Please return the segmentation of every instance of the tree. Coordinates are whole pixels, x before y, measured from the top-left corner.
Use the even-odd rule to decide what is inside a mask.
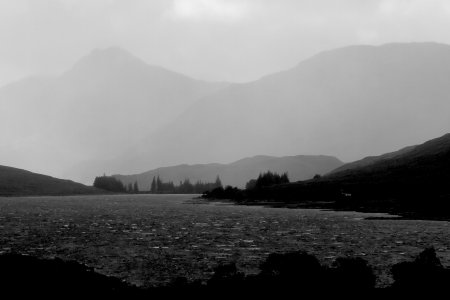
[[[158,174],[156,181],[156,193],[161,193],[162,191],[163,182],[162,181],[159,176]]]
[[[217,175],[214,188],[223,187],[222,183],[219,177],[219,175]]]
[[[96,177],[93,184],[94,187],[108,191],[115,192],[124,192],[126,191],[125,187],[121,181],[112,176],[110,176],[102,175],[104,176]]]
[[[138,193],[139,191],[139,189],[137,181],[136,180],[133,186],[133,191],[134,193]]]
[[[130,182],[128,185],[127,191],[128,193],[132,193],[133,189],[132,185]]]
[[[150,192],[152,193],[156,193],[157,188],[156,187],[156,180],[154,176],[151,184]]]
[[[258,180],[254,179],[252,179],[246,183],[246,187],[244,187],[248,190],[254,189],[256,186],[256,181]]]
[[[272,185],[285,184],[290,182],[287,173],[282,173],[284,174],[280,175],[276,173],[272,173],[271,171],[267,171],[266,173],[261,173],[256,180],[254,179],[249,181],[246,185],[246,189],[258,189]]]

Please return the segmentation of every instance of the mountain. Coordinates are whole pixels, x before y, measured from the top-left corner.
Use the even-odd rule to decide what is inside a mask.
[[[446,134],[440,137],[416,146],[412,146],[395,152],[354,162],[340,167],[321,178],[272,188],[265,192],[265,197],[273,199],[297,201],[335,201],[331,208],[355,210],[388,212],[407,216],[444,219],[448,220],[450,216],[450,157],[450,134]]]
[[[139,174],[126,176],[122,175],[113,175],[127,185],[136,181],[142,190],[149,190],[151,181],[154,177],[159,176],[164,181],[172,181],[177,184],[187,178],[192,182],[200,181],[207,182],[214,182],[217,176],[219,176],[223,184],[240,187],[244,187],[249,180],[258,177],[259,174],[269,170],[273,172],[282,173],[287,172],[291,181],[305,180],[311,178],[317,174],[324,174],[344,164],[335,157],[325,156],[313,156],[300,155],[296,156],[282,157],[261,156],[257,156],[249,158],[245,158],[229,164],[207,164],[187,165],[187,164],[170,167],[160,168]]]
[[[238,203],[257,202],[269,200],[273,203],[278,202],[275,206],[303,207],[390,213],[415,218],[450,220],[450,133],[418,145],[409,147],[379,156],[366,158],[352,163],[346,164],[319,178],[285,184],[274,185],[246,190],[216,190],[212,193],[205,194],[204,198],[225,199],[232,199]]]
[[[373,165],[380,162],[392,159],[398,158],[407,153],[414,150],[417,146],[409,146],[396,151],[377,156],[372,156],[366,157],[360,160],[345,164],[331,171],[329,175],[335,175],[338,173],[342,174],[346,171],[351,171]]]
[[[323,177],[323,180],[337,182],[343,182],[347,185],[385,185],[396,189],[401,187],[410,189],[407,192],[420,190],[429,194],[450,193],[450,189],[447,184],[450,179],[450,133],[443,136],[426,142],[420,145],[410,147],[391,153],[372,158],[371,161],[365,159],[341,166],[333,171],[329,174]]]
[[[0,117],[0,155],[4,164],[13,165],[49,174],[74,178],[78,175],[70,172],[73,166],[84,161],[113,158],[125,152],[149,134],[174,119],[199,99],[225,87],[227,83],[213,83],[195,80],[183,75],[148,64],[123,49],[112,48],[94,51],[76,63],[70,70],[55,78],[30,78],[11,84],[0,89],[0,103],[2,110]],[[100,171],[89,171],[95,175]]]
[[[448,117],[450,88],[450,46],[436,43],[408,43],[377,46],[353,46],[324,52],[302,62],[292,69],[265,77],[247,84],[234,84],[197,102],[171,124],[150,135],[129,153],[117,159],[117,163],[136,169],[143,166],[166,165],[188,162],[231,161],[261,153],[276,156],[283,156],[295,153],[320,153],[331,154],[347,161],[353,161],[369,155],[378,155],[444,134],[450,127],[450,121]]]
[[[4,166],[0,166],[0,196],[22,196],[55,195],[69,195],[92,194],[99,194],[100,190],[90,187],[68,180],[59,179],[44,175],[33,173],[25,170]]]

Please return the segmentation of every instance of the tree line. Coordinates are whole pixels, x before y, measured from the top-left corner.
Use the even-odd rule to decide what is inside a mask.
[[[204,192],[203,195],[204,198],[217,199],[229,199],[237,201],[241,201],[247,198],[253,198],[257,199],[262,194],[264,194],[265,189],[274,186],[286,184],[290,183],[287,173],[279,174],[275,172],[268,171],[264,173],[260,173],[258,177],[247,182],[244,190],[234,187],[228,186],[224,188],[220,187]]]
[[[180,181],[179,185],[175,185],[172,181],[165,182],[158,176],[154,177],[150,185],[150,191],[141,191],[137,182],[125,184],[113,176],[108,176],[104,175],[95,178],[93,185],[95,187],[107,191],[121,193],[141,193],[164,194],[199,194],[219,188],[222,188],[222,183],[218,175],[214,182],[207,182],[197,181],[196,183],[192,183],[188,178],[183,181]]]
[[[197,194],[212,190],[217,188],[222,187],[222,183],[218,175],[214,182],[206,182],[198,181],[195,183],[191,183],[189,179],[185,179],[184,181],[180,181],[179,185],[175,185],[172,181],[165,182],[158,176],[153,177],[150,187],[150,193],[157,194]]]

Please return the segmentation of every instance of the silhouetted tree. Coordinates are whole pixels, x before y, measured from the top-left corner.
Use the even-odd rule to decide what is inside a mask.
[[[252,179],[246,183],[246,187],[244,187],[248,190],[254,189],[256,186],[256,181],[257,183],[256,179]]]
[[[261,173],[256,180],[254,179],[250,180],[246,185],[246,189],[250,190],[251,189],[258,189],[269,186],[281,184],[285,184],[290,182],[287,173],[284,173],[280,175],[276,173],[270,172],[272,171],[268,171],[265,173]]]
[[[156,193],[161,193],[162,191],[162,186],[163,184],[161,179],[160,178],[158,174],[156,181]]]
[[[150,192],[152,193],[156,193],[157,188],[156,187],[156,180],[154,176],[151,184]]]
[[[139,189],[137,181],[135,181],[133,187],[133,191],[134,193],[138,193],[139,191]]]
[[[103,175],[104,176],[96,177],[93,184],[94,187],[108,191],[115,192],[125,192],[126,190],[122,182],[114,177],[113,176],[109,176]]]
[[[221,187],[223,186],[221,181],[219,175],[217,175],[214,188]]]

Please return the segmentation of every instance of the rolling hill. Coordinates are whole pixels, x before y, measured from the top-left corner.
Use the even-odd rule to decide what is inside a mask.
[[[149,190],[153,177],[159,176],[165,181],[172,181],[177,184],[187,178],[194,182],[198,181],[209,182],[214,182],[217,176],[219,176],[223,184],[240,187],[244,187],[249,180],[256,178],[259,174],[269,170],[274,172],[281,173],[287,172],[291,181],[304,180],[312,178],[315,174],[324,174],[344,164],[336,158],[328,156],[315,156],[297,155],[299,156],[282,157],[258,156],[247,158],[228,164],[215,164],[181,165],[156,169],[136,175],[113,175],[127,185],[136,181],[142,190]]]
[[[103,192],[95,188],[90,187],[68,180],[59,179],[44,175],[33,173],[25,170],[4,166],[0,166],[0,196],[38,196],[43,195],[50,196],[73,195],[77,195],[98,194]]]

